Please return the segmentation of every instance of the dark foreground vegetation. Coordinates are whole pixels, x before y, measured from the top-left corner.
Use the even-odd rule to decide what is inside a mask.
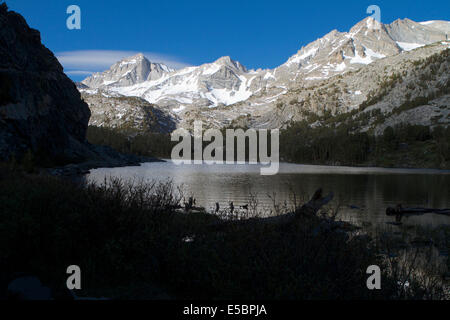
[[[44,285],[52,288],[55,298],[65,297],[66,268],[70,265],[80,265],[82,272],[82,291],[77,295],[123,299],[386,299],[441,299],[442,288],[438,279],[433,275],[416,278],[411,265],[407,268],[396,260],[389,261],[385,257],[391,251],[381,250],[378,243],[346,224],[337,222],[326,208],[316,214],[297,208],[290,218],[274,223],[256,218],[244,221],[226,220],[200,210],[185,212],[179,209],[183,197],[170,182],[159,184],[128,183],[118,180],[105,181],[103,186],[77,184],[51,177],[25,174],[3,166],[0,172],[0,272],[1,293],[4,298],[6,285],[19,271],[37,276]],[[371,265],[379,265],[382,271],[382,290],[368,291],[366,268]]]

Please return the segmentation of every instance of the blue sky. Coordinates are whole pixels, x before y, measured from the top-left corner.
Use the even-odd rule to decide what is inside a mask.
[[[175,1],[133,0],[40,0],[5,0],[9,7],[23,15],[31,26],[41,31],[43,43],[60,57],[67,73],[76,81],[86,77],[85,72],[102,71],[121,58],[139,52],[144,52],[151,60],[164,62],[176,68],[210,62],[227,55],[240,62],[248,68],[273,68],[283,63],[303,46],[333,30],[348,31],[354,24],[368,16],[365,9],[372,4],[380,6],[382,23],[389,23],[399,18],[407,17],[416,21],[439,20],[449,20],[450,4],[449,0],[407,1],[402,0],[390,1],[320,1],[278,0],[274,1],[260,0],[230,0],[226,1],[208,0]],[[67,30],[66,23],[68,16],[66,10],[69,5],[78,5],[81,9],[81,30]]]

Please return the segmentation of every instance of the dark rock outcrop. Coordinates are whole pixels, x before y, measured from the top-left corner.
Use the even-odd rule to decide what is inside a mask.
[[[75,85],[63,72],[63,68],[51,51],[42,45],[39,31],[30,28],[23,17],[17,13],[8,10],[4,3],[0,7],[0,160],[6,160],[13,155],[19,157],[29,149],[34,153],[44,154],[57,163],[78,162],[85,160],[92,154],[91,148],[86,141],[86,133],[89,119],[91,114],[87,104],[83,102]]]

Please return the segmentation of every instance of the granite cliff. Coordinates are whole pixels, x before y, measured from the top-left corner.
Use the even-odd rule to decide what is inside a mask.
[[[0,8],[0,158],[7,159],[13,154],[20,155],[29,150],[35,153],[44,153],[63,162],[84,160],[88,151],[88,146],[85,138],[89,119],[91,114],[87,104],[83,102],[75,85],[64,73],[62,67],[52,52],[42,45],[40,34],[37,30],[31,29],[22,16],[7,9],[6,5],[2,4]]]

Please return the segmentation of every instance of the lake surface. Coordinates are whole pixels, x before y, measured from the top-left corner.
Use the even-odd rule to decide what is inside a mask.
[[[219,202],[221,209],[229,208],[229,202],[234,202],[235,208],[249,203],[250,194],[256,194],[258,201],[258,208],[267,212],[273,211],[273,199],[282,206],[286,202],[288,206],[292,205],[295,193],[298,203],[306,199],[306,195],[310,196],[321,186],[326,193],[334,191],[336,202],[340,201],[342,205],[340,211],[339,218],[360,225],[364,222],[375,225],[393,221],[394,219],[385,215],[386,207],[401,204],[405,207],[417,207],[450,208],[450,171],[419,169],[393,169],[371,168],[336,167],[301,165],[281,163],[279,173],[274,176],[261,176],[259,165],[175,165],[170,160],[166,162],[144,163],[140,167],[104,168],[92,170],[85,178],[89,181],[102,183],[106,177],[120,177],[126,180],[139,179],[164,181],[171,180],[177,185],[181,185],[186,196],[195,196],[197,206],[202,206],[211,211],[215,208],[215,203]],[[450,217],[433,214],[427,214],[419,217],[412,217],[402,221],[406,224],[416,224],[434,226],[450,223]]]

